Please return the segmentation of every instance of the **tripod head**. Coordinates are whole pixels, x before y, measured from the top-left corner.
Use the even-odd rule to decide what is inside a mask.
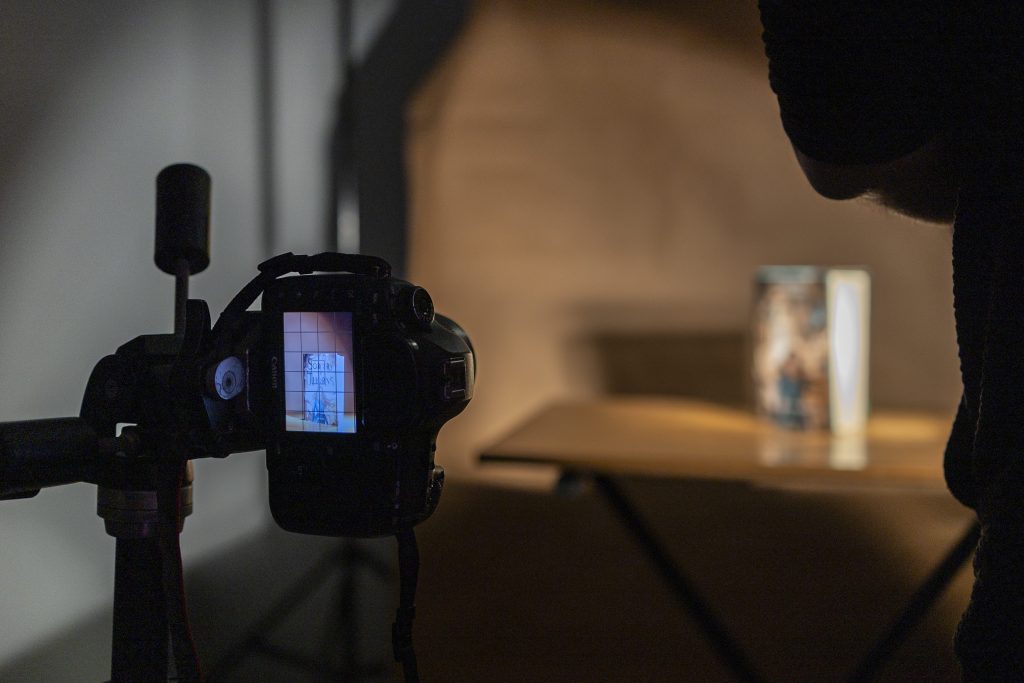
[[[376,257],[328,253],[311,256],[279,255],[259,265],[259,274],[239,291],[213,326],[207,302],[188,298],[188,278],[209,265],[210,177],[197,166],[181,164],[166,168],[157,176],[156,265],[176,278],[174,333],[137,336],[97,363],[87,384],[79,417],[0,423],[0,501],[29,497],[50,486],[86,481],[98,486],[97,512],[119,544],[115,596],[114,680],[165,677],[168,628],[179,676],[199,678],[198,665],[188,632],[177,537],[192,506],[191,459],[263,449],[267,451],[271,513],[282,528],[303,533],[356,537],[393,535],[412,543],[411,527],[429,517],[439,501],[444,471],[434,463],[436,435],[444,423],[462,411],[474,394],[475,356],[467,334],[453,321],[436,313],[427,290],[391,277],[389,264]],[[396,656],[411,657],[411,603],[411,592],[406,581],[395,639]],[[139,623],[150,610],[165,618]],[[262,294],[262,311],[248,310]],[[137,609],[148,598],[149,610]]]
[[[156,494],[160,477],[158,465],[180,467],[180,520],[191,512],[191,470],[188,455],[174,448],[183,425],[175,413],[174,398],[166,389],[175,367],[188,360],[190,350],[186,345],[189,275],[203,271],[209,264],[210,177],[203,169],[186,163],[166,167],[157,177],[155,262],[161,270],[176,276],[175,333],[138,337],[96,364],[87,386],[79,417],[47,419],[0,424],[0,500],[35,496],[41,488],[82,481],[98,485],[98,514],[104,518],[108,533],[119,538],[145,538],[154,536],[158,522]],[[209,313],[204,302],[192,302],[194,325],[209,324]],[[135,424],[116,434],[117,424]]]

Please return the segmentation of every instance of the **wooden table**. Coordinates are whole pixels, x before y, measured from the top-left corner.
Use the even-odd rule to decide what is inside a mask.
[[[545,407],[479,456],[482,463],[554,464],[567,476],[588,476],[647,554],[686,610],[701,627],[722,659],[742,681],[762,681],[755,667],[690,580],[683,573],[617,481],[620,476],[737,481],[756,486],[811,489],[824,491],[858,489],[903,489],[945,491],[941,459],[953,416],[921,413],[875,412],[864,433],[840,436],[824,432],[800,432],[781,428],[744,411],[696,401],[664,398],[610,398],[597,400],[559,403]],[[935,601],[973,551],[980,533],[977,524],[971,524],[915,593],[899,617],[865,657],[849,680],[872,680],[886,660]]]

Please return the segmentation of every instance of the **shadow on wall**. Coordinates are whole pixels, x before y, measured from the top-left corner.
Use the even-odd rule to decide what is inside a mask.
[[[748,339],[745,333],[719,332],[684,332],[657,331],[644,333],[595,332],[582,342],[584,347],[590,347],[598,386],[606,394],[683,396],[741,408],[751,406],[752,396],[748,374]]]
[[[11,179],[23,165],[25,156],[32,153],[33,143],[47,123],[50,108],[60,106],[62,93],[75,89],[97,50],[109,42],[111,36],[123,30],[123,13],[113,12],[110,6],[59,0],[46,0],[32,3],[6,3],[0,21],[0,91],[4,95],[4,112],[0,120],[0,210],[4,207],[4,190],[8,188]],[[40,43],[60,48],[39,50]]]
[[[205,674],[210,683],[257,680],[284,683],[331,680],[386,681],[393,668],[390,646],[391,603],[397,591],[391,559],[395,549],[392,538],[346,542],[332,538],[291,534],[269,526],[262,533],[224,548],[223,552],[186,569],[186,585],[192,629]],[[29,682],[105,680],[109,678],[112,624],[110,605],[83,616],[0,665],[0,680]]]

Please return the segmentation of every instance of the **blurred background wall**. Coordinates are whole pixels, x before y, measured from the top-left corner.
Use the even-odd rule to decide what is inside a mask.
[[[756,6],[742,2],[631,3],[515,0],[481,2],[461,43],[423,91],[410,115],[413,217],[411,273],[472,335],[480,356],[479,393],[465,415],[441,434],[445,466],[472,471],[472,454],[542,404],[556,397],[591,395],[607,390],[603,339],[677,337],[679,353],[666,359],[687,369],[648,367],[648,374],[673,373],[683,394],[707,365],[687,355],[686,337],[744,335],[748,326],[755,268],[768,264],[863,265],[873,272],[870,393],[875,406],[953,411],[960,395],[952,311],[950,229],[909,220],[864,201],[834,202],[818,197],[805,181],[779,123],[776,101],[768,85]],[[738,366],[718,381],[733,384],[747,382]]]

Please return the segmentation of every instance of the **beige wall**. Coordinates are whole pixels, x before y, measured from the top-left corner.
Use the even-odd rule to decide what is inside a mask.
[[[732,332],[746,329],[753,271],[764,263],[801,263],[868,266],[874,274],[871,380],[874,405],[953,410],[959,389],[952,315],[949,229],[914,222],[863,202],[830,202],[815,195],[803,179],[779,123],[775,100],[768,86],[754,3],[726,1],[670,10],[655,2],[648,9],[628,9],[601,2],[486,0],[479,3],[463,39],[420,96],[411,113],[410,161],[413,197],[411,278],[427,286],[439,307],[469,330],[479,355],[478,393],[467,413],[444,429],[438,459],[454,474],[472,474],[473,453],[549,399],[600,391],[591,340],[597,334]]]

